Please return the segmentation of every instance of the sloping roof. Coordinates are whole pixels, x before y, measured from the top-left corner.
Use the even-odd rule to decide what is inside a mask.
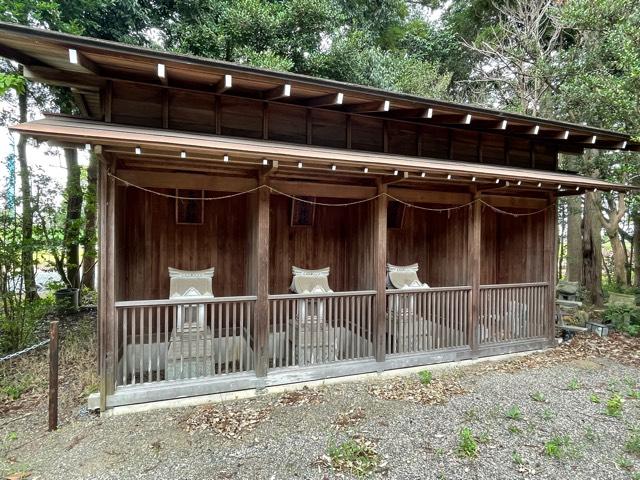
[[[296,171],[302,168],[324,172],[351,173],[362,173],[366,166],[369,174],[387,175],[391,176],[407,172],[407,177],[414,181],[441,182],[449,177],[457,181],[518,186],[519,189],[551,190],[567,194],[575,194],[588,189],[627,191],[634,187],[615,184],[592,178],[558,172],[440,160],[429,158],[366,152],[225,136],[131,126],[56,115],[18,125],[11,129],[39,139],[82,144],[102,145],[103,149],[122,155],[147,157],[158,164],[171,163],[177,170],[186,157],[193,162],[222,167],[224,155],[228,156],[233,164],[242,164],[259,169],[264,159],[279,161],[279,169]]]
[[[629,135],[589,126],[533,117],[474,106],[425,98],[368,87],[285,72],[278,72],[216,60],[149,49],[0,22],[0,55],[17,61],[25,65],[25,75],[33,80],[72,87],[80,108],[87,117],[98,119],[104,118],[100,93],[106,79],[193,90],[212,92],[291,103],[296,103],[322,108],[355,112],[385,118],[397,118],[460,129],[486,131],[542,140],[552,143],[562,152],[579,153],[585,148],[615,149],[640,151],[640,144],[631,140]],[[163,75],[159,75],[160,64]]]

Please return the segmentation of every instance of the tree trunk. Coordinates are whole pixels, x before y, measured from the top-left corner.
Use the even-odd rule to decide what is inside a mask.
[[[620,286],[628,286],[626,272],[626,253],[619,233],[620,227],[620,223],[625,213],[626,209],[625,195],[621,192],[618,199],[617,206],[611,197],[607,197],[608,208],[608,218],[605,218],[599,196],[594,196],[595,205],[597,216],[611,244],[613,257],[613,271],[615,283]]]
[[[582,223],[582,241],[583,260],[582,264],[583,270],[582,274],[585,286],[588,293],[588,299],[594,306],[601,307],[603,304],[603,296],[601,280],[602,274],[602,258],[600,228],[600,223],[597,209],[601,208],[596,203],[593,192],[586,192],[584,202],[584,213]]]
[[[567,272],[567,280],[575,282],[583,283],[583,276],[582,253],[583,244],[582,235],[582,199],[578,196],[569,196],[567,199],[567,250],[566,254]]]
[[[81,218],[83,194],[80,181],[81,173],[77,158],[77,150],[70,148],[64,148],[67,171],[67,179],[66,196],[67,208],[64,231],[64,246],[66,251],[67,271],[67,277],[71,287],[76,288],[80,288],[80,263],[79,254],[81,223]]]
[[[83,246],[84,250],[82,266],[83,273],[82,278],[82,286],[92,290],[95,290],[95,268],[97,256],[96,247],[96,233],[97,209],[96,205],[97,198],[96,194],[97,190],[97,156],[91,152],[89,165],[87,171],[87,178],[88,184],[85,199],[85,220],[83,240]]]
[[[22,221],[21,226],[22,230],[21,267],[24,285],[25,296],[28,301],[32,301],[38,297],[35,278],[34,255],[33,228],[33,213],[32,198],[30,182],[30,175],[27,158],[27,137],[21,133],[17,147],[20,170],[22,205]],[[19,112],[20,122],[23,123],[27,121],[27,115],[28,107],[27,103],[28,97],[28,91],[25,86],[25,92],[18,94],[19,106]],[[22,75],[24,67],[20,66],[20,74]]]
[[[633,285],[636,287],[640,287],[640,211],[635,211],[633,214],[633,223],[634,227],[633,238],[632,258],[634,277],[634,281]]]

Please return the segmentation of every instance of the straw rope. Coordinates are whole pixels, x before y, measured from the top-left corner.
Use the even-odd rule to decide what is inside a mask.
[[[197,200],[210,201],[223,200],[249,194],[263,189],[267,189],[272,193],[286,197],[299,202],[318,206],[333,207],[346,207],[370,202],[381,197],[386,197],[391,200],[401,203],[407,207],[419,210],[440,213],[451,212],[469,207],[478,202],[488,207],[497,213],[517,217],[536,215],[556,206],[556,202],[536,211],[523,213],[516,213],[507,211],[494,206],[487,202],[481,199],[475,199],[463,204],[451,207],[435,208],[418,205],[407,202],[385,192],[380,193],[374,196],[364,199],[340,203],[329,203],[306,199],[280,191],[268,185],[260,185],[245,191],[214,197],[205,197],[197,198],[168,194],[134,184],[109,172],[108,175],[123,184],[151,194],[171,199],[184,200]]]

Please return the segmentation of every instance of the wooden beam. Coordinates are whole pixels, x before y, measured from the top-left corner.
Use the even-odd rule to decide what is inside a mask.
[[[337,105],[342,105],[344,97],[344,93],[338,92],[311,98],[304,101],[302,104],[309,107],[317,107]]]
[[[90,112],[85,98],[83,94],[79,92],[75,89],[71,89],[74,101],[78,109],[83,117],[90,118]]]
[[[354,104],[344,105],[343,111],[351,113],[361,113],[384,112],[388,112],[390,109],[390,100],[385,100],[383,101],[377,101]]]
[[[440,114],[436,115],[433,115],[431,119],[433,123],[445,125],[470,125],[473,118],[471,114]]]
[[[473,188],[471,192],[474,200],[478,200],[471,207],[468,223],[467,256],[467,269],[468,283],[471,287],[470,297],[468,305],[467,338],[467,342],[472,352],[472,356],[476,357],[478,348],[479,302],[481,277],[482,263],[481,249],[482,245],[482,205],[480,201],[480,194]]]
[[[374,351],[377,362],[384,362],[386,354],[386,274],[387,252],[387,209],[388,199],[386,195],[381,195],[375,200],[373,226],[374,233],[373,244],[373,253],[372,258],[373,262],[374,282],[376,293],[374,316]],[[386,193],[387,187],[379,182],[376,190],[378,194]]]
[[[232,75],[226,74],[225,74],[221,80],[216,84],[214,91],[217,93],[221,93],[225,92],[229,90],[233,87],[233,82]]]
[[[482,200],[496,207],[503,208],[542,209],[548,204],[546,198],[540,198],[524,197],[501,195],[482,195]]]
[[[148,188],[173,188],[229,192],[233,193],[247,191],[257,186],[257,181],[253,178],[208,175],[191,173],[165,172],[133,170],[118,169],[118,177],[125,181],[137,186]]]
[[[280,163],[276,160],[272,160],[269,165],[263,165],[261,169],[261,176],[265,178],[270,176],[277,172],[279,164]]]
[[[291,84],[284,84],[265,91],[262,94],[262,98],[265,100],[278,100],[284,98],[289,98],[291,95],[291,91],[292,89]]]
[[[384,116],[385,118],[400,119],[428,119],[432,118],[433,114],[433,108],[402,108],[388,111]]]
[[[449,205],[461,205],[471,201],[471,194],[463,192],[446,192],[427,190],[420,190],[398,187],[389,187],[388,192],[391,196],[403,201],[411,203],[425,203]]]
[[[21,64],[26,67],[31,67],[36,66],[47,67],[47,65],[40,60],[22,52],[14,49],[8,46],[0,44],[0,56],[8,59],[13,60]]]
[[[300,181],[295,181],[273,178],[270,183],[273,188],[287,194],[297,196],[316,196],[330,198],[357,199],[363,199],[370,198],[376,195],[376,187],[323,183],[319,183]]]
[[[86,73],[93,74],[97,76],[102,76],[103,74],[102,69],[94,62],[87,57],[80,51],[72,48],[68,49],[69,55],[69,62],[74,65],[81,67]]]
[[[406,171],[402,172],[396,169],[397,173],[391,176],[389,176],[383,177],[381,180],[382,184],[387,185],[399,183],[409,178],[409,172]]]
[[[106,84],[106,80],[102,78],[94,76],[93,74],[88,74],[76,72],[65,72],[49,67],[32,65],[28,67],[24,66],[24,75],[27,79],[38,82],[47,83],[53,85],[80,88],[86,90],[92,87],[98,90]]]

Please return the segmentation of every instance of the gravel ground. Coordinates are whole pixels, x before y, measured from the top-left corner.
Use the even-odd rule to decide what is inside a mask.
[[[625,398],[620,418],[604,414],[606,402],[616,390],[624,396],[640,388],[640,369],[603,358],[575,360],[512,372],[474,367],[434,372],[435,381],[454,381],[466,391],[462,395],[451,394],[445,404],[424,404],[409,398],[388,401],[369,392],[390,382],[419,389],[417,376],[401,379],[378,379],[327,386],[301,394],[302,403],[280,395],[265,395],[249,400],[230,402],[223,406],[241,417],[243,412],[262,412],[249,421],[255,429],[242,428],[238,436],[230,438],[211,429],[197,426],[206,413],[225,411],[221,405],[194,407],[101,418],[81,412],[52,434],[33,426],[45,424],[42,412],[6,423],[0,419],[0,471],[5,476],[28,471],[30,478],[101,479],[314,479],[335,478],[343,475],[328,465],[327,448],[357,434],[373,443],[379,455],[379,465],[368,477],[373,478],[412,479],[640,479],[640,458],[625,451],[625,444],[640,423],[640,400]],[[480,448],[475,458],[460,458],[458,431],[469,426]],[[570,443],[559,460],[545,455],[544,444],[556,436],[569,436]],[[335,423],[339,416],[359,407],[362,413],[340,428]],[[507,410],[517,405],[523,418],[514,420],[505,417]],[[539,391],[546,401],[534,401],[530,395]],[[599,395],[603,403],[591,402],[591,394]]]

